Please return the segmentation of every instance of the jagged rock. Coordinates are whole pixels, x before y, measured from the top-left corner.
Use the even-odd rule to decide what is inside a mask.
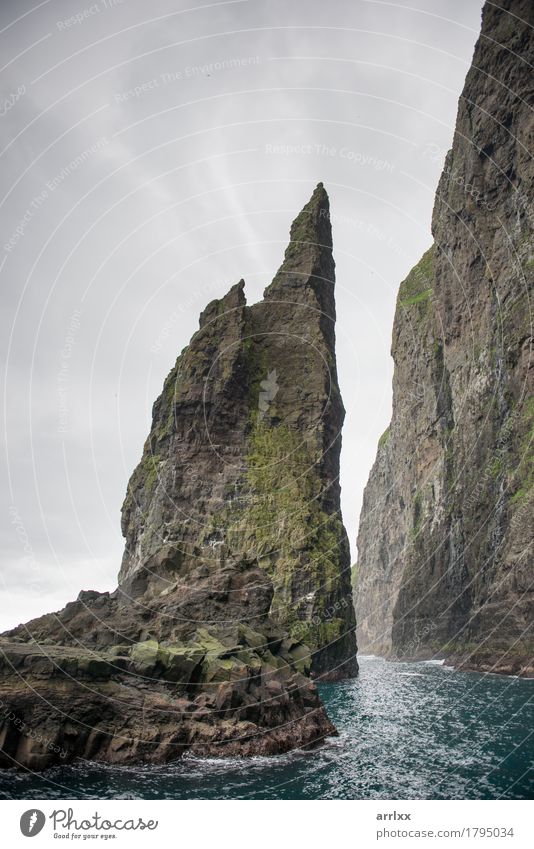
[[[1,636],[0,696],[9,713],[0,716],[0,765],[39,769],[75,756],[116,763],[161,762],[188,752],[215,755],[272,754],[315,744],[336,733],[307,674],[333,679],[357,673],[347,538],[340,515],[339,466],[340,434],[344,413],[336,377],[334,323],[334,268],[327,195],[321,183],[293,225],[285,259],[261,303],[246,306],[242,281],[202,312],[199,329],[174,366],[153,409],[152,427],[141,460],[130,480],[121,518],[126,544],[117,590],[111,594],[85,590],[59,613],[44,615]]]
[[[434,244],[400,287],[393,331],[393,413],[390,426],[383,436],[365,492],[358,539],[358,574],[355,598],[361,649],[397,657],[449,656],[465,668],[533,674],[533,527],[534,503],[532,451],[534,405],[532,356],[533,228],[533,117],[531,112],[534,6],[529,0],[504,0],[484,6],[482,31],[460,101],[454,139],[437,192],[432,223]]]
[[[121,520],[126,543],[119,581],[124,595],[146,595],[150,586],[175,604],[175,612],[184,618],[217,621],[236,619],[253,624],[266,613],[311,646],[313,673],[334,677],[355,672],[354,614],[350,598],[349,549],[340,514],[339,467],[340,435],[344,412],[337,381],[335,361],[334,266],[327,194],[321,183],[292,226],[290,243],[283,263],[260,303],[247,307],[242,280],[223,299],[211,302],[201,315],[200,328],[177,361],[154,405],[152,426],[142,458],[129,483]]]
[[[192,680],[193,675],[203,660],[205,655],[202,649],[197,649],[194,647],[179,647],[170,646],[167,651],[167,657],[165,667],[165,680],[180,682],[187,684]]]

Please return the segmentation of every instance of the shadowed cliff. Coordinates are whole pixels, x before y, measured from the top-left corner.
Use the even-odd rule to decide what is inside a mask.
[[[393,417],[381,440],[364,496],[358,539],[358,579],[355,595],[361,649],[397,657],[451,657],[464,667],[532,675],[534,469],[532,447],[534,416],[532,352],[533,240],[533,141],[532,82],[534,6],[529,0],[504,0],[484,6],[482,30],[459,104],[455,135],[436,194],[432,225],[434,244],[400,286],[393,330]]]

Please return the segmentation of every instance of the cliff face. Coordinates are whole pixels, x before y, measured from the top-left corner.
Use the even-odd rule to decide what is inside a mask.
[[[247,307],[241,280],[222,300],[212,302],[201,315],[200,328],[179,358],[153,408],[153,422],[141,462],[132,475],[121,517],[126,546],[118,584],[126,595],[145,589],[147,583],[164,582],[166,592],[176,595],[176,615],[183,620],[218,621],[229,619],[228,602],[219,603],[216,597],[195,601],[200,581],[232,580],[228,563],[252,569],[266,599],[261,611],[312,649],[312,673],[337,677],[355,671],[354,615],[350,586],[350,559],[347,538],[340,516],[339,459],[344,412],[337,380],[335,360],[334,268],[328,198],[321,183],[291,228],[291,240],[282,265],[260,303]],[[238,600],[240,613],[245,614],[249,597]],[[184,583],[195,585],[190,594],[184,591]],[[258,590],[249,593],[255,605]]]
[[[482,30],[459,105],[455,135],[437,191],[432,223],[434,244],[400,287],[393,330],[393,412],[390,426],[381,439],[365,493],[358,538],[358,574],[355,596],[360,649],[397,657],[452,656],[460,666],[532,674],[534,468],[532,450],[534,408],[532,354],[533,213],[533,143],[532,82],[534,6],[529,0],[502,0],[484,7]]]
[[[76,756],[120,763],[170,760],[188,750],[202,755],[269,754],[316,744],[334,732],[309,675],[331,680],[357,673],[347,537],[340,516],[339,468],[340,434],[344,412],[337,382],[335,359],[334,267],[327,195],[321,183],[291,229],[291,241],[280,269],[258,305],[246,306],[242,280],[222,299],[210,303],[200,317],[200,328],[176,362],[153,409],[152,425],[141,460],[130,480],[121,516],[126,547],[115,593],[84,592],[62,611],[36,619],[3,635],[0,641],[0,697],[15,719],[0,719],[0,765],[39,768]]]

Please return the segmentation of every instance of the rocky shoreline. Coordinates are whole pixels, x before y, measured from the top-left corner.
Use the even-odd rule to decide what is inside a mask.
[[[532,653],[527,652],[512,654],[504,648],[501,652],[489,651],[485,653],[479,650],[461,653],[456,652],[449,654],[442,651],[434,651],[427,649],[414,654],[401,654],[373,652],[369,647],[359,653],[383,658],[384,660],[393,662],[410,663],[426,661],[440,661],[460,672],[474,672],[524,678],[534,678],[534,659]]]
[[[257,648],[268,637],[241,627],[237,645],[212,644],[209,649],[194,646],[166,648],[153,640],[97,652],[80,647],[1,642],[2,677],[0,719],[0,766],[38,770],[79,757],[116,764],[159,763],[174,759],[187,752],[198,755],[221,756],[273,755],[297,748],[311,748],[337,733],[320,702],[315,685],[292,666],[296,650],[279,636]],[[200,681],[191,680],[204,667],[205,673]]]

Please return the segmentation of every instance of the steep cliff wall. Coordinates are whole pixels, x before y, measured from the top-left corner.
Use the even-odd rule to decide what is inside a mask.
[[[532,673],[534,468],[532,446],[534,417],[532,339],[534,251],[533,238],[533,119],[534,5],[530,0],[502,0],[484,7],[482,30],[459,104],[455,135],[437,191],[432,223],[433,245],[400,287],[393,329],[393,412],[390,426],[380,440],[377,456],[366,487],[358,537],[358,573],[355,597],[361,649],[400,657],[451,656],[466,667]]]
[[[181,584],[217,573],[221,560],[257,564],[263,574],[263,584],[273,588],[269,615],[290,633],[309,645],[313,651],[312,672],[334,676],[355,672],[354,612],[351,600],[349,548],[340,513],[339,459],[344,411],[337,380],[335,357],[334,267],[328,197],[321,183],[291,228],[291,240],[282,265],[259,304],[246,306],[243,281],[235,286],[224,299],[212,302],[201,315],[200,328],[179,358],[154,406],[152,427],[141,462],[132,475],[123,507],[122,524],[126,544],[119,582],[124,593],[154,577]],[[183,618],[228,619],[227,605],[194,611],[185,596],[179,609]]]
[[[115,593],[83,592],[60,612],[43,616],[2,635],[0,642],[0,698],[12,714],[0,718],[0,765],[39,769],[75,756],[118,763],[171,760],[186,751],[214,755],[270,754],[317,744],[335,732],[309,675],[331,680],[357,673],[348,543],[340,514],[339,451],[344,411],[337,382],[335,358],[334,266],[327,195],[321,183],[293,225],[283,264],[258,305],[246,306],[242,280],[222,299],[210,303],[200,317],[200,328],[176,362],[153,409],[152,425],[141,459],[130,480],[122,512],[122,528],[127,542]]]

